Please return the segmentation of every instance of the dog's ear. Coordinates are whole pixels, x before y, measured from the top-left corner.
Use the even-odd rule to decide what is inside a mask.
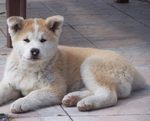
[[[13,16],[11,17],[10,17],[7,19],[8,31],[11,36],[12,36],[17,32],[20,30],[21,30],[22,22],[24,19],[25,18],[17,16]]]
[[[59,32],[60,34],[62,26],[63,25],[64,17],[59,15],[55,15],[57,16],[48,17],[46,20],[47,25],[50,31],[51,31],[57,34]]]

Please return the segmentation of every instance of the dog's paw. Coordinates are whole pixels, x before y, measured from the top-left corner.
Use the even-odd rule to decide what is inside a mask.
[[[14,113],[20,113],[25,112],[29,110],[27,104],[28,102],[23,98],[21,98],[17,100],[13,103],[12,104],[10,108],[11,112]]]
[[[76,106],[77,103],[79,99],[78,96],[68,95],[64,96],[64,97],[62,101],[62,104],[67,107]]]
[[[77,107],[79,111],[89,111],[93,109],[94,109],[94,105],[90,102],[86,100],[82,100],[77,103]]]

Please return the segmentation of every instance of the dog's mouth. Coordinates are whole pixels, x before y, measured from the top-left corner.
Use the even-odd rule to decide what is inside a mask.
[[[39,61],[41,59],[39,58],[31,58],[27,60],[34,61]]]
[[[34,57],[34,56],[29,59],[31,60],[36,60],[34,61],[39,60],[41,59],[38,57]]]
[[[39,57],[31,57],[29,58],[23,58],[24,60],[34,62],[40,61],[42,59]]]

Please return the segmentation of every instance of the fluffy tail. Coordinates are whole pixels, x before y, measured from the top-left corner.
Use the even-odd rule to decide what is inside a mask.
[[[133,90],[137,90],[142,89],[146,87],[146,82],[143,76],[135,69],[134,76],[133,85],[132,83],[132,88]]]

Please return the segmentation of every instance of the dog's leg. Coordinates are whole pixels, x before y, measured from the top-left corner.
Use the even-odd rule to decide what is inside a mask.
[[[116,91],[108,90],[110,89],[105,88],[101,87],[103,88],[100,88],[96,91],[94,95],[89,96],[83,99],[77,103],[77,106],[80,111],[87,111],[97,109],[106,107],[115,105],[117,102],[117,98]]]
[[[62,99],[62,104],[68,107],[72,106],[76,106],[77,102],[86,97],[92,95],[92,92],[91,92],[87,90],[82,90],[84,91],[78,91],[72,92],[64,96],[63,101]]]
[[[26,96],[15,101],[11,106],[11,112],[16,113],[26,112],[32,110],[42,107],[49,106],[57,104],[60,104],[62,99],[65,94],[65,91],[62,86],[62,91],[59,85],[55,86],[53,84],[53,86],[51,89],[50,87],[44,88],[37,90],[33,91]]]
[[[87,89],[94,93],[94,94],[83,99],[77,103],[77,106],[79,110],[84,111],[92,110],[106,107],[115,105],[117,102],[117,96],[116,85],[115,85],[113,80],[109,74],[103,72],[103,70],[102,70],[106,64],[102,62],[104,62],[104,61],[96,57],[92,57],[86,60],[85,61],[81,66],[81,76],[84,83]],[[105,68],[107,68],[106,66]]]
[[[8,101],[18,99],[16,98],[20,97],[20,92],[15,90],[16,89],[14,89],[7,83],[1,81],[0,84],[0,105],[4,104],[2,103],[7,103]]]
[[[32,92],[28,95],[15,101],[11,106],[11,112],[14,113],[18,113],[25,112],[36,109],[40,107],[48,106],[58,104],[62,103],[61,102],[62,97],[59,94],[55,93],[51,93],[49,89],[47,88],[48,89],[43,89],[37,90]]]

